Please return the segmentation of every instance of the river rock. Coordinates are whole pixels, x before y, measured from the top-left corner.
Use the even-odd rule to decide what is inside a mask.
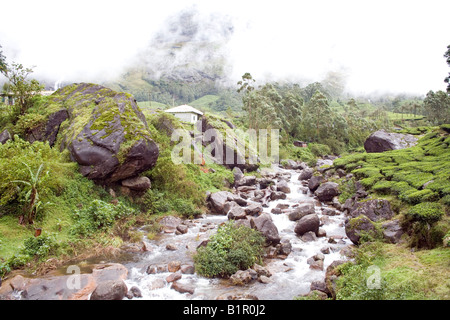
[[[152,280],[148,287],[149,290],[153,290],[160,289],[165,287],[166,283],[163,278],[157,278],[153,280]]]
[[[178,281],[173,281],[172,284],[171,288],[176,291],[180,293],[185,293],[194,294],[195,290],[195,288],[187,284],[181,283]]]
[[[355,217],[360,215],[364,215],[373,221],[386,220],[393,218],[394,213],[391,208],[389,201],[385,199],[373,199],[369,200],[355,203],[350,209],[350,216]]]
[[[234,182],[235,186],[237,186],[239,181],[244,177],[244,174],[239,167],[234,167],[232,171],[234,176]]]
[[[298,180],[306,180],[310,179],[313,175],[314,170],[310,168],[306,168],[302,170],[298,178]]]
[[[278,245],[277,243],[277,246],[278,254],[287,257],[292,251],[292,245],[289,239],[282,239]]]
[[[315,207],[313,203],[308,202],[306,203],[302,203],[300,204],[295,208],[290,211],[288,215],[289,220],[294,221],[300,220],[302,218],[307,215],[316,213],[315,212]]]
[[[281,180],[277,183],[276,188],[276,190],[279,191],[286,193],[290,193],[291,191],[286,180]]]
[[[280,238],[277,228],[269,214],[265,213],[264,213],[259,216],[260,217],[255,218],[251,218],[250,223],[252,228],[257,230],[261,232],[266,239],[266,243],[269,244],[275,245],[279,243],[281,239]]]
[[[176,228],[177,231],[181,234],[186,234],[188,231],[188,226],[183,224],[179,224]]]
[[[136,298],[142,297],[142,293],[140,289],[138,287],[134,286],[132,287],[131,287],[126,296],[129,299],[133,299],[131,298],[138,297]]]
[[[257,203],[251,203],[246,207],[244,209],[246,214],[249,215],[254,216],[258,216],[263,212],[263,208],[261,204]]]
[[[172,273],[168,276],[166,278],[166,282],[169,283],[176,281],[182,278],[182,274],[177,272],[173,272],[175,273]]]
[[[211,210],[216,213],[226,215],[228,212],[225,211],[224,208],[225,203],[228,201],[228,197],[233,197],[233,194],[227,191],[220,191],[218,192],[212,193],[209,198],[209,202],[211,205]]]
[[[314,194],[317,196],[320,201],[332,201],[333,197],[337,196],[339,194],[338,185],[337,183],[331,182],[326,182],[322,184],[321,184],[315,192]]]
[[[294,229],[295,233],[300,236],[304,235],[306,232],[311,231],[317,234],[320,225],[320,221],[318,215],[316,214],[310,214],[303,217],[299,220],[298,221]]]
[[[254,186],[256,183],[256,177],[254,176],[245,176],[239,180],[236,185],[240,187],[243,186]]]
[[[91,295],[90,300],[122,300],[127,294],[128,290],[126,285],[123,280],[110,280],[99,283]]]
[[[313,193],[318,188],[324,179],[323,176],[319,175],[321,176],[312,176],[309,181],[308,183],[308,187]]]
[[[360,216],[350,219],[346,222],[345,226],[345,230],[348,238],[355,244],[359,244],[360,237],[362,232],[363,233],[374,236],[376,235],[376,228],[373,222],[369,218],[364,215],[360,215]]]
[[[282,199],[286,199],[287,197],[285,193],[280,191],[274,191],[270,194],[270,198],[272,201]]]
[[[251,269],[246,269],[248,270],[239,270],[230,277],[230,280],[233,285],[237,285],[241,286],[249,283],[258,278],[257,272]]]
[[[183,264],[185,265],[181,265],[180,270],[182,274],[194,274],[195,272],[195,267],[193,265],[187,264]]]
[[[231,207],[231,208],[228,212],[227,216],[229,220],[233,220],[246,219],[246,212],[244,208],[240,206],[236,205],[235,205]]]
[[[317,239],[317,238],[316,234],[312,231],[307,231],[309,232],[305,232],[301,237],[302,241],[306,242],[310,242],[318,240]]]
[[[179,269],[180,271],[181,266],[181,262],[179,261],[172,261],[168,263],[167,267],[168,271],[173,273],[178,271]]]
[[[392,150],[396,150],[411,147],[417,144],[418,138],[413,135],[407,134],[393,133],[389,133],[384,130],[380,130],[373,133],[368,137],[364,143],[364,147],[366,152],[370,153],[381,152]]]
[[[177,227],[182,223],[182,220],[180,218],[173,216],[166,216],[157,222],[162,226],[164,232],[166,233],[170,233],[175,232]]]

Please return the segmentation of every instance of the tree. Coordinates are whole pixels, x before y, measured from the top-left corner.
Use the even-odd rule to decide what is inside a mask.
[[[437,124],[450,123],[450,96],[446,93],[442,91],[435,92],[429,91],[426,96],[424,100],[424,107],[427,113],[429,120],[433,123]]]
[[[28,76],[34,71],[30,68],[26,68],[21,64],[13,62],[11,66],[7,66],[6,71],[2,72],[6,77],[9,81],[10,85],[9,86],[10,93],[14,96],[16,102],[15,103],[19,108],[19,115],[23,115],[33,104],[32,98],[36,95],[39,95],[42,90],[44,89],[44,85],[41,85],[36,79],[27,80]]]
[[[240,93],[244,91],[243,103],[244,105],[243,109],[247,111],[248,115],[248,118],[249,128],[253,128],[253,123],[252,104],[253,100],[249,97],[252,91],[256,88],[252,85],[255,81],[252,77],[250,73],[246,73],[242,76],[242,80],[236,84],[240,86],[236,92]]]
[[[449,46],[448,44],[446,54],[445,52],[444,56],[446,59],[447,64],[450,66],[450,44]],[[447,83],[447,93],[449,93],[450,95],[450,74],[449,72],[449,76],[444,79],[444,82]]]
[[[0,73],[4,75],[6,74],[7,67],[6,60],[5,55],[4,57],[3,53],[1,49],[2,47],[0,44]]]

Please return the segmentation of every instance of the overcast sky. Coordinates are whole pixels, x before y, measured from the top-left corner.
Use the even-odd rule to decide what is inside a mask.
[[[425,94],[430,90],[445,90],[446,84],[442,81],[450,72],[443,55],[450,42],[450,0],[406,1],[395,0],[359,1],[326,0],[320,1],[278,0],[268,1],[216,0],[110,1],[91,0],[63,1],[41,0],[37,1],[5,0],[1,2],[0,33],[0,44],[8,61],[16,61],[28,66],[35,66],[36,73],[57,80],[93,81],[115,76],[134,60],[139,52],[148,46],[152,37],[161,27],[168,17],[185,8],[194,5],[202,14],[217,13],[228,16],[233,21],[234,31],[226,46],[233,68],[229,76],[237,81],[243,73],[250,72],[256,79],[269,78],[274,80],[307,78],[313,80],[321,80],[328,71],[338,71],[347,75],[347,90],[358,93],[384,92]]]

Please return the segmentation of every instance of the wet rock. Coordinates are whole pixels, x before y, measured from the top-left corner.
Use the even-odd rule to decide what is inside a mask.
[[[329,254],[330,252],[330,247],[324,247],[320,249],[320,252],[324,254]]]
[[[259,216],[260,217],[255,218],[251,218],[250,223],[252,228],[253,228],[261,232],[266,239],[266,243],[269,244],[275,245],[279,243],[280,241],[280,237],[277,228],[269,214],[265,213],[264,213]]]
[[[179,270],[180,270],[181,266],[181,262],[179,261],[171,261],[167,266],[169,272],[175,272]]]
[[[254,176],[243,176],[239,181],[235,182],[235,185],[239,187],[244,186],[254,186],[256,183],[256,177]]]
[[[327,296],[331,294],[325,282],[326,281],[313,281],[310,286],[310,290],[312,291],[316,290],[325,293]]]
[[[190,285],[182,283],[181,283],[178,281],[173,281],[172,284],[171,288],[176,291],[180,293],[183,293],[194,294],[195,290],[195,288]]]
[[[273,276],[272,275],[272,273],[266,268],[258,264],[256,264],[251,268],[257,273],[258,277],[264,276],[269,277]]]
[[[272,210],[271,208],[271,213],[275,214],[279,214],[283,213],[282,209],[280,208],[273,208]]]
[[[166,245],[166,250],[173,251],[179,250],[178,249],[178,247],[174,244],[170,243]]]
[[[249,215],[254,216],[258,216],[263,212],[263,208],[261,204],[257,203],[252,203],[245,207],[244,209],[246,214]]]
[[[282,255],[287,257],[292,251],[292,245],[289,239],[282,239],[278,245],[277,246],[277,250],[279,255]]]
[[[294,230],[297,235],[301,236],[305,234],[306,232],[311,231],[315,233],[317,233],[319,228],[320,222],[319,217],[315,214],[310,214],[301,218],[297,223]]]
[[[326,237],[326,231],[324,229],[320,228],[319,229],[317,233],[317,237]]]
[[[289,212],[288,216],[289,220],[294,221],[300,220],[302,218],[307,215],[314,214],[315,212],[315,207],[313,203],[309,202],[305,203],[303,203],[299,204],[296,208]]]
[[[152,280],[148,287],[149,290],[153,290],[160,289],[165,287],[166,283],[163,279],[159,278],[155,278],[157,279]]]
[[[229,220],[233,220],[246,219],[246,212],[244,208],[240,206],[236,205],[234,205],[228,212],[227,216]]]
[[[315,192],[314,194],[318,197],[319,200],[323,202],[326,201],[332,201],[333,197],[337,196],[339,194],[338,185],[337,183],[331,182],[326,182],[322,184],[321,184]]]
[[[188,226],[183,224],[179,224],[176,228],[176,230],[182,234],[186,234],[188,231]]]
[[[180,218],[173,216],[166,216],[157,222],[163,227],[164,232],[169,233],[175,232],[177,227],[182,223],[182,220]]]
[[[182,278],[182,274],[177,272],[176,272],[174,273],[173,273],[166,277],[166,282],[169,283],[176,281]]]
[[[142,295],[141,291],[138,287],[134,286],[129,289],[126,295],[126,297],[129,299],[133,299],[134,297],[138,298],[142,297]]]
[[[338,213],[337,211],[333,209],[328,207],[324,207],[323,209],[322,207],[322,213],[323,215],[332,216],[339,215],[339,211]]]
[[[309,231],[305,233],[301,236],[302,241],[307,242],[316,241],[317,239],[317,237],[315,233],[311,231]]]
[[[246,269],[248,270],[239,270],[230,277],[230,280],[233,285],[236,285],[241,286],[249,283],[258,278],[257,274],[254,270],[250,269]]]
[[[306,180],[310,179],[313,175],[314,170],[310,168],[306,168],[302,170],[298,178],[298,180]]]
[[[313,192],[318,188],[324,179],[322,176],[312,176],[309,181],[308,184],[308,188]]]
[[[99,283],[91,295],[90,300],[122,300],[127,294],[128,290],[126,285],[123,280],[110,280]]]
[[[154,274],[158,273],[167,272],[168,270],[167,265],[161,264],[157,264],[159,265],[149,265],[146,270],[146,273],[149,274]]]
[[[224,210],[225,203],[228,201],[228,197],[233,197],[233,194],[227,191],[220,191],[211,194],[209,199],[211,206],[211,210],[216,213],[224,215],[228,213]]]
[[[276,188],[276,190],[279,191],[286,193],[290,193],[291,191],[286,180],[281,180],[277,183]]]
[[[270,194],[270,198],[272,201],[282,199],[286,199],[287,197],[285,193],[280,191],[274,191]]]
[[[195,272],[195,267],[192,265],[184,264],[186,265],[181,265],[180,270],[182,274],[194,274]]]
[[[256,180],[256,184],[257,182],[260,186],[260,189],[265,189],[271,185],[275,184],[273,183],[275,182],[271,179],[267,178],[260,178]]]

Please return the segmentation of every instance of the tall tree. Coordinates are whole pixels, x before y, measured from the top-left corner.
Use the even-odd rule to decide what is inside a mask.
[[[3,51],[1,50],[2,46],[0,44],[0,73],[4,75],[6,75],[7,68],[6,59],[4,55],[3,56]]]
[[[426,96],[424,100],[424,107],[428,115],[428,119],[432,122],[436,124],[450,123],[450,95],[442,91],[435,92],[429,91]]]
[[[251,92],[255,89],[253,85],[255,81],[251,75],[250,73],[246,73],[242,76],[242,80],[238,81],[237,85],[241,86],[237,90],[238,93],[244,92],[243,103],[243,109],[247,111],[248,115],[248,118],[249,128],[253,128],[254,126],[254,122],[252,110],[252,104],[254,101],[250,98]]]
[[[450,44],[449,46],[448,44],[446,54],[445,52],[444,56],[446,59],[447,64],[450,66]],[[449,71],[449,76],[444,79],[445,83],[447,83],[447,93],[449,93],[450,95],[450,73]]]

